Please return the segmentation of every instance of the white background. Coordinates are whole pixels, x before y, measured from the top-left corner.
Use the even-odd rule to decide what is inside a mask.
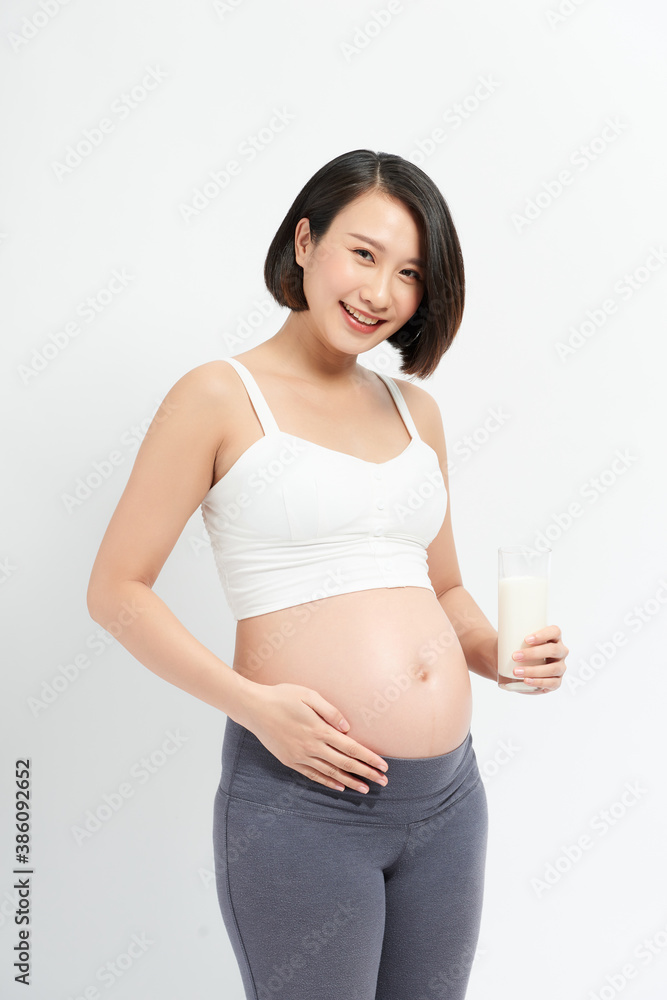
[[[268,299],[261,273],[268,244],[296,194],[317,168],[341,152],[362,147],[414,157],[444,192],[462,243],[467,279],[466,311],[455,342],[425,386],[440,403],[450,456],[450,502],[464,585],[496,624],[496,548],[548,537],[553,550],[550,614],[570,650],[566,679],[557,693],[521,699],[474,675],[473,738],[489,801],[490,833],[482,928],[468,993],[469,999],[656,1000],[667,982],[664,761],[666,551],[664,521],[666,210],[664,7],[655,0],[599,0],[542,2],[394,3],[389,24],[377,27],[387,3],[280,0],[101,2],[3,3],[0,23],[3,156],[0,267],[6,290],[2,300],[3,513],[0,543],[3,631],[0,880],[0,994],[28,996],[13,980],[13,771],[16,758],[31,757],[34,868],[32,904],[33,1000],[110,995],[114,999],[243,998],[241,979],[219,912],[213,877],[211,826],[225,716],[149,672],[89,618],[84,600],[90,569],[150,418],[173,382],[198,363],[243,352],[275,334],[287,314]],[[183,532],[154,588],[188,629],[228,664],[233,654],[233,628],[197,511]],[[131,779],[134,795],[81,844],[73,833],[172,731],[187,739],[147,781]],[[183,207],[232,158],[242,170],[187,222]],[[125,954],[134,934],[153,943],[108,987],[97,978],[99,968]],[[106,116],[114,126],[78,165],[62,170],[67,152]],[[66,497],[116,450],[123,457],[85,500],[71,507]],[[88,323],[79,304],[105,290],[115,269],[128,284]],[[114,111],[151,68],[158,80],[130,112]],[[398,355],[387,347],[362,358],[369,367],[398,375]],[[252,160],[241,153],[248,136],[262,134],[262,149]],[[276,108],[293,117],[281,132],[266,133]],[[506,418],[493,432],[484,423],[499,408]],[[572,847],[586,834],[589,846],[576,861]],[[79,333],[68,340],[61,331],[78,319]],[[572,181],[557,190],[563,169]]]

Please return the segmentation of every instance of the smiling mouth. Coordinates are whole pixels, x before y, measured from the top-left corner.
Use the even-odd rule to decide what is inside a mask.
[[[340,300],[340,303],[343,309],[354,319],[361,324],[370,328],[376,327],[385,321],[381,319],[373,319],[347,305],[348,304]]]

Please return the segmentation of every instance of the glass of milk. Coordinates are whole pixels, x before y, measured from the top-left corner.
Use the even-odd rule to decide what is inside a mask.
[[[525,637],[548,625],[547,606],[551,549],[537,553],[525,547],[514,546],[498,548],[498,685],[505,690],[528,694],[539,693],[539,688],[514,675],[514,668],[523,662],[512,659],[512,654],[520,649],[531,648],[524,641]]]

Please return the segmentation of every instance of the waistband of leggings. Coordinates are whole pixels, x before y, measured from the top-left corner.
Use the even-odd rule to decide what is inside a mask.
[[[432,757],[404,758],[378,754],[388,763],[386,787],[360,775],[356,777],[368,785],[369,791],[365,793],[346,787],[344,791],[329,788],[283,764],[271,753],[251,731],[228,718],[223,740],[220,788],[229,794],[270,805],[277,795],[279,784],[292,786],[292,802],[306,800],[314,802],[323,795],[340,802],[349,802],[369,810],[391,802],[443,804],[467,782],[467,788],[479,775],[470,729],[461,744],[449,752]]]

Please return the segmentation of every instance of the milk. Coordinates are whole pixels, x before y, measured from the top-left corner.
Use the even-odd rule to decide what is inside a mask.
[[[525,637],[548,625],[547,618],[548,579],[544,576],[524,576],[509,576],[498,579],[498,675],[512,678],[523,687],[527,688],[522,679],[515,676],[513,671],[521,662],[512,659],[512,653],[520,649],[529,648],[524,641]]]

